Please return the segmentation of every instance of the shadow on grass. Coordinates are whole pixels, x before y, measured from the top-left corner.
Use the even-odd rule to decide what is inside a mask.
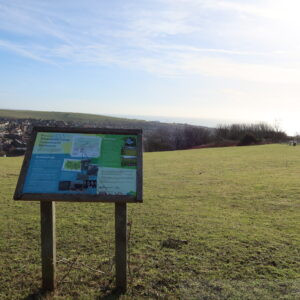
[[[40,300],[51,299],[53,295],[53,293],[51,293],[51,292],[40,289],[35,292],[23,298],[22,300]]]
[[[117,289],[114,289],[109,292],[109,293],[104,296],[100,296],[95,299],[100,300],[113,300],[118,299],[125,293],[121,293],[123,292]]]

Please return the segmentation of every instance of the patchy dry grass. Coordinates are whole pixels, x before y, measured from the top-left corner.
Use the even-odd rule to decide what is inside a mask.
[[[145,153],[145,165],[144,204],[129,204],[129,219],[132,223],[129,249],[130,271],[128,292],[122,299],[142,298],[197,299],[300,299],[300,147],[290,147],[283,145],[258,146],[208,149],[154,153]],[[111,295],[114,284],[114,210],[113,204],[77,203],[57,203],[57,229],[58,289],[53,299],[113,299],[118,296]],[[22,299],[39,292],[41,276],[40,245],[39,202],[14,202],[12,198],[22,158],[0,158],[0,299]]]

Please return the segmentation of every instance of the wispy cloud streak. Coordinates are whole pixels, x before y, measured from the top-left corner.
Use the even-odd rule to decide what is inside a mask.
[[[188,74],[236,79],[237,80],[280,83],[299,83],[300,73],[300,61],[297,52],[300,40],[295,37],[292,44],[282,46],[274,33],[265,31],[261,26],[264,22],[266,28],[277,24],[277,10],[281,8],[278,1],[261,1],[173,0],[156,0],[150,3],[142,1],[86,1],[82,2],[66,1],[0,1],[0,48],[41,62],[58,64],[69,63],[77,63],[99,65],[112,65],[143,70],[162,76],[180,76]],[[292,4],[296,5],[295,0],[287,0]],[[290,58],[283,57],[285,53],[289,53]],[[264,45],[263,41],[265,36],[268,40]]]

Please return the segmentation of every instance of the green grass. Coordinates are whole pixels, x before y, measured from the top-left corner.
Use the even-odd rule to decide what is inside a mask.
[[[81,113],[65,112],[42,111],[20,110],[16,110],[0,109],[0,117],[18,119],[30,119],[30,118],[34,119],[51,120],[62,121],[85,122],[107,122],[107,121],[116,123],[125,123],[125,124],[129,122],[146,123],[146,121],[130,119],[113,117],[101,115]]]
[[[130,299],[151,298],[190,299],[300,299],[300,147],[291,147],[284,145],[266,145],[261,146],[222,148],[152,153],[144,154],[144,204],[129,204],[129,219],[132,223],[129,246],[130,274],[127,294],[121,298]],[[114,208],[113,204],[81,203],[57,203],[57,275],[59,284],[54,299],[99,299],[110,294],[114,286]],[[0,299],[21,299],[39,291],[41,277],[39,203],[33,202],[14,202],[12,198],[22,158],[0,158]],[[65,259],[76,262],[71,269]],[[187,241],[177,244],[168,239]],[[104,274],[93,270],[102,270]]]

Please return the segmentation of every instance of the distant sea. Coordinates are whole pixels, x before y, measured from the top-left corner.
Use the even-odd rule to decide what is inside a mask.
[[[196,125],[215,128],[217,126],[221,124],[225,124],[240,123],[239,121],[227,120],[212,119],[206,118],[199,118],[177,117],[155,116],[135,115],[109,115],[111,116],[125,118],[135,119],[149,121],[156,121],[170,123],[176,123],[187,124]]]

